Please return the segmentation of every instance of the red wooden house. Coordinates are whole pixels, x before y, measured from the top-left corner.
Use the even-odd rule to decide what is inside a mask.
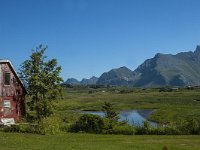
[[[25,98],[26,90],[22,82],[18,76],[12,64],[9,60],[0,60],[0,124],[13,124],[17,121],[24,115],[25,115]]]

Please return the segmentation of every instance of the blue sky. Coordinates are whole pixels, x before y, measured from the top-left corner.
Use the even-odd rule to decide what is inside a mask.
[[[125,66],[133,70],[146,59],[152,57],[157,53],[168,53],[175,54],[182,51],[193,51],[196,46],[200,44],[200,0],[0,0],[0,58],[10,59],[16,68],[19,68],[20,64],[31,56],[31,50],[38,46],[39,44],[48,45],[48,49],[46,52],[47,58],[57,58],[58,62],[63,68],[61,75],[65,81],[67,78],[74,77],[80,80],[82,78],[88,78],[94,75],[98,77],[104,72],[114,68]]]

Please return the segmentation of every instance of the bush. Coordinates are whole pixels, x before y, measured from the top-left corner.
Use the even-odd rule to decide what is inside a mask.
[[[33,125],[25,123],[24,124],[20,124],[15,127],[17,127],[17,131],[21,133],[38,133],[39,132],[38,127],[38,125]]]
[[[174,125],[161,126],[153,127],[148,123],[150,122],[145,121],[143,126],[137,127],[136,128],[136,134],[141,135],[180,135],[181,133],[179,129]]]
[[[179,135],[182,133],[174,126],[168,126],[164,127],[160,127],[152,128],[151,129],[149,132],[149,134],[154,135]]]
[[[105,102],[103,106],[102,107],[103,110],[105,114],[105,120],[107,125],[109,129],[112,129],[114,125],[118,123],[119,115],[118,117],[118,112],[115,111],[112,104],[108,102]]]
[[[97,133],[101,133],[103,129],[104,125],[103,119],[100,116],[91,114],[85,114],[81,116],[76,123],[71,126],[70,131],[75,132],[82,132]]]
[[[178,123],[177,122],[177,126],[176,124],[177,128],[179,128],[183,135],[184,134],[193,134],[200,135],[200,117],[198,116],[193,116],[191,117],[185,119],[185,120]]]
[[[133,126],[127,125],[116,125],[118,126],[114,126],[112,130],[113,131],[112,134],[117,134],[130,135],[134,135],[135,133],[135,128]]]
[[[22,123],[18,124],[9,126],[1,126],[1,129],[0,130],[6,132],[12,132],[27,133],[39,133],[39,130],[38,125],[34,124]]]
[[[42,134],[57,134],[61,132],[61,122],[60,118],[56,117],[45,117],[47,118],[43,118],[39,123],[39,132]]]
[[[143,126],[140,126],[136,127],[136,134],[140,134],[138,135],[143,134],[149,134],[151,130],[151,126],[149,122],[148,121],[144,121],[143,124]]]

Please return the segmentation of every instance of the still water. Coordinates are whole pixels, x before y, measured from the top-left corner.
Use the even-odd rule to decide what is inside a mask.
[[[147,119],[151,114],[154,111],[152,110],[124,110],[119,112],[119,121],[126,121],[131,125],[139,126],[143,126],[143,122],[146,121],[147,121]],[[106,116],[105,115],[105,113],[101,111],[83,111],[80,113],[87,114],[91,114],[98,115],[102,117]],[[158,125],[154,122],[148,121],[151,125],[155,127],[156,126]]]

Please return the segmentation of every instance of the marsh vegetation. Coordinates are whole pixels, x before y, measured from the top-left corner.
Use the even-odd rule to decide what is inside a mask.
[[[164,148],[181,150],[188,149],[194,150],[199,148],[199,136],[194,136],[194,134],[200,134],[200,125],[199,116],[200,100],[199,102],[200,93],[200,89],[188,89],[184,88],[177,91],[167,91],[161,92],[160,89],[142,89],[136,88],[108,87],[104,88],[78,87],[65,88],[63,90],[63,96],[55,101],[54,102],[54,113],[49,117],[42,119],[39,124],[21,124],[11,128],[0,129],[7,132],[0,132],[2,139],[2,148],[10,150],[14,147],[21,149],[81,149],[134,149],[141,150],[145,149],[160,150]],[[138,127],[129,125],[124,122],[116,122],[117,114],[109,116],[111,120],[94,115],[77,113],[81,111],[106,111],[101,108],[105,105],[105,102],[112,104],[111,115],[113,112],[119,112],[122,110],[140,109],[145,110],[154,110],[151,114],[146,116],[148,120],[152,120],[157,122],[161,125],[155,128],[148,124],[148,122],[144,122],[143,126]],[[35,145],[32,145],[32,141],[34,141]],[[113,135],[115,134],[124,134],[122,135]],[[21,133],[14,133],[16,132],[23,132]]]

